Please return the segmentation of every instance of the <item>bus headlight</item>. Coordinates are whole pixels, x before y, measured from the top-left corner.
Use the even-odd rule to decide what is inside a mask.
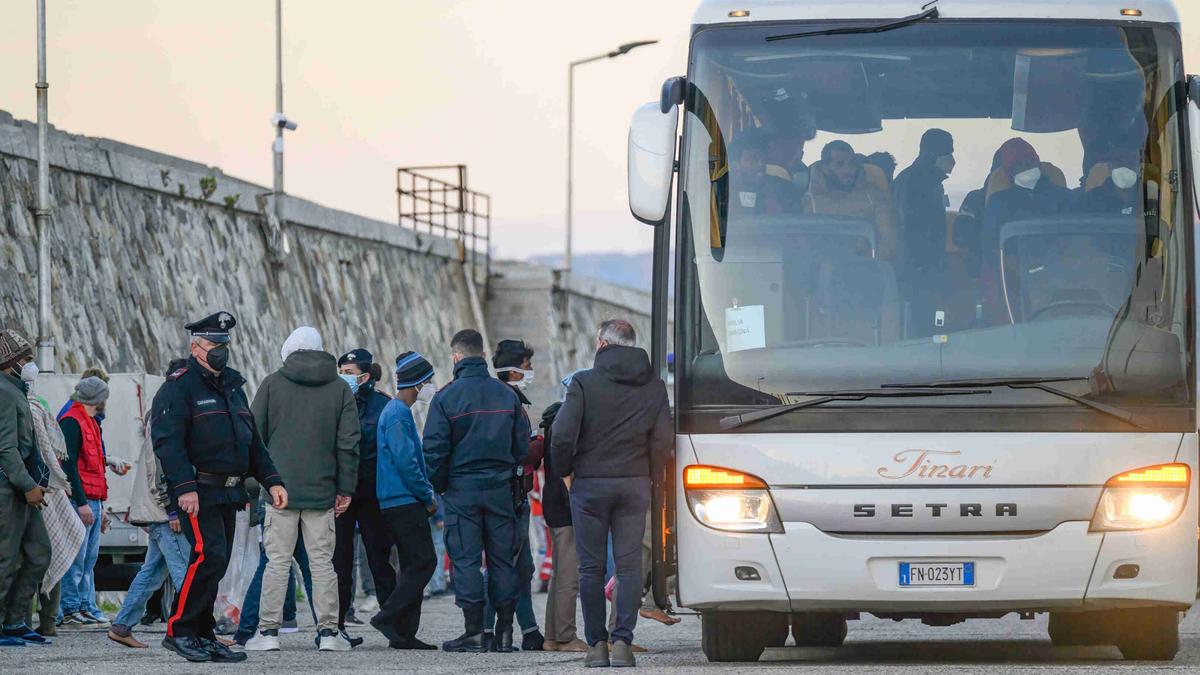
[[[684,468],[684,485],[690,510],[699,522],[714,529],[737,532],[756,533],[782,533],[783,529],[766,484],[755,476],[732,470],[708,466],[694,465]]]
[[[1157,528],[1173,522],[1185,508],[1190,485],[1190,470],[1188,465],[1176,463],[1147,467],[1126,472],[1115,476],[1107,482],[1096,509],[1090,529],[1094,531],[1135,530]]]

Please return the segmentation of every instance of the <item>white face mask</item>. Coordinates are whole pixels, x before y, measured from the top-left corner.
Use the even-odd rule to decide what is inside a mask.
[[[937,157],[935,161],[935,164],[937,168],[948,175],[952,172],[956,165],[956,162],[953,154],[948,154]]]
[[[433,398],[436,393],[436,387],[429,381],[428,381],[420,387],[422,388],[418,392],[417,400],[428,404]]]
[[[1136,184],[1138,176],[1137,172],[1127,167],[1118,167],[1111,170],[1111,177],[1114,184],[1121,189],[1128,189],[1132,187]]]
[[[1040,180],[1042,174],[1040,167],[1035,167],[1016,174],[1013,179],[1014,183],[1018,186],[1025,189],[1030,190],[1034,189]]]
[[[533,369],[525,370],[518,367],[504,367],[496,369],[495,373],[510,372],[520,373],[523,377],[521,380],[507,382],[511,385],[523,390],[534,382],[535,372]]]

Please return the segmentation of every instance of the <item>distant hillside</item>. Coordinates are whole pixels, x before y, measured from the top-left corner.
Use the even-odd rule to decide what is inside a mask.
[[[573,256],[573,272],[578,275],[596,278],[616,284],[648,291],[652,289],[652,254],[648,252],[631,254],[623,253],[586,253]],[[556,268],[561,267],[563,260],[562,255],[531,256],[530,261]]]

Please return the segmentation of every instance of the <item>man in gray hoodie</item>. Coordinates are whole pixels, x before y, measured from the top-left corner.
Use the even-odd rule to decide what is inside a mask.
[[[338,375],[335,356],[322,350],[321,336],[311,327],[300,327],[291,334],[280,353],[285,365],[262,382],[251,407],[257,426],[282,478],[289,487],[289,502],[284,510],[267,505],[263,525],[264,547],[268,560],[262,580],[259,633],[245,644],[248,651],[278,651],[278,635],[287,580],[298,532],[302,531],[304,545],[309,558],[319,635],[318,648],[324,651],[345,651],[352,648],[348,638],[337,631],[339,604],[337,578],[332,563],[335,541],[335,518],[348,508],[356,486],[360,433],[357,405],[348,385]]]

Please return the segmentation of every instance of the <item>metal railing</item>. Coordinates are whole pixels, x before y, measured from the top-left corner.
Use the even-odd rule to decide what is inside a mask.
[[[466,164],[402,167],[397,170],[397,186],[399,225],[413,229],[420,236],[421,232],[442,237],[456,242],[459,260],[468,266],[476,283],[484,286],[484,297],[489,298],[491,213],[491,199],[489,195],[469,189]]]

